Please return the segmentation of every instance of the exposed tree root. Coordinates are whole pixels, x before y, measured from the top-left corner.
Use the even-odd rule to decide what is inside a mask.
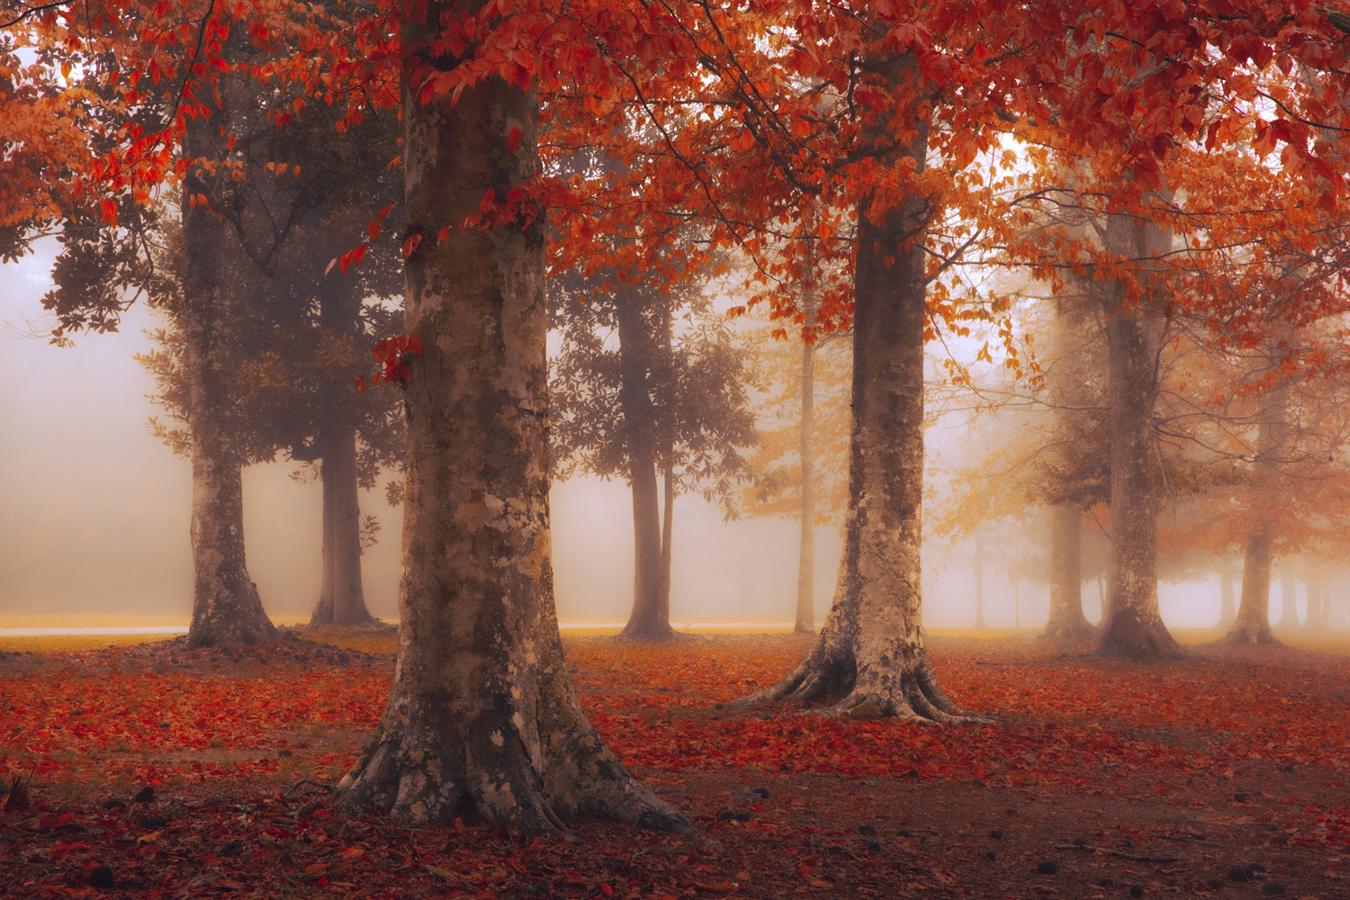
[[[1124,611],[1108,617],[1101,628],[1095,652],[1101,656],[1130,659],[1170,659],[1185,658],[1186,652],[1160,621],[1147,621],[1129,611]]]
[[[1282,642],[1275,636],[1271,627],[1267,624],[1244,624],[1238,623],[1217,643],[1238,646],[1254,646],[1277,647],[1282,646]]]
[[[585,817],[621,821],[656,830],[683,831],[691,827],[687,819],[640,782],[630,776],[589,726],[582,723],[570,737],[553,746],[536,746],[532,752],[516,730],[454,729],[429,741],[425,736],[403,744],[383,727],[354,768],[338,785],[340,806],[351,811],[378,809],[409,825],[450,822],[465,815],[530,833],[567,834],[569,822]]]
[[[647,625],[635,627],[630,623],[616,637],[620,639],[638,642],[662,642],[674,640],[680,636],[667,622],[659,625]]]
[[[822,652],[824,640],[811,655],[789,675],[775,685],[735,701],[736,706],[750,706],[781,702],[809,708],[813,714],[831,717],[866,720],[894,718],[929,724],[981,723],[991,720],[964,711],[944,693],[926,660],[910,665],[900,664],[885,672],[875,672],[860,679],[852,653],[834,654]]]
[[[1092,640],[1097,631],[1086,618],[1080,618],[1076,620],[1060,621],[1051,620],[1047,625],[1045,631],[1039,636],[1044,639],[1061,642],[1072,643],[1086,642]]]

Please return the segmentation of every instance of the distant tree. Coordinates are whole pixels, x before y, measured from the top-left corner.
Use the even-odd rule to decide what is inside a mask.
[[[370,256],[372,264],[348,272],[348,252],[376,238],[368,204],[397,196],[397,181],[386,170],[396,151],[392,116],[373,116],[354,126],[352,141],[331,141],[334,112],[321,108],[294,117],[280,129],[254,105],[260,87],[247,79],[231,80],[212,95],[216,116],[211,129],[191,119],[184,151],[190,158],[177,213],[162,205],[131,204],[117,231],[72,219],[61,232],[62,249],[53,271],[54,288],[43,301],[58,317],[57,337],[76,330],[112,330],[125,306],[141,295],[166,314],[168,325],[154,334],[161,346],[143,358],[159,384],[157,399],[180,424],[154,427],[170,447],[194,459],[193,547],[197,573],[191,643],[210,644],[268,640],[274,635],[244,561],[240,467],[285,453],[298,462],[319,462],[324,486],[324,574],[314,622],[369,622],[360,580],[361,531],[369,541],[379,523],[359,518],[357,483],[373,484],[378,467],[397,463],[400,441],[395,394],[380,391],[358,398],[353,381],[370,367],[370,344],[395,330],[397,311],[384,300],[401,283],[400,262],[391,240]]]
[[[356,383],[370,371],[376,344],[401,330],[400,312],[391,297],[402,283],[398,254],[385,244],[362,266],[345,271],[329,263],[359,243],[361,225],[339,212],[313,217],[314,224],[295,227],[292,238],[278,252],[274,274],[259,273],[250,260],[240,260],[233,277],[251,294],[249,314],[232,329],[227,348],[234,373],[231,435],[247,463],[271,462],[279,455],[302,465],[295,477],[308,479],[310,466],[317,467],[323,495],[321,588],[311,625],[351,625],[374,621],[365,605],[360,562],[362,551],[376,539],[380,522],[359,512],[358,487],[375,488],[380,472],[402,466],[402,427],[397,390],[357,390]],[[163,313],[168,323],[150,334],[158,346],[139,358],[158,383],[155,399],[180,426],[151,420],[156,432],[174,452],[189,454],[192,443],[187,418],[180,282],[172,279],[151,293],[150,304]],[[391,481],[387,493],[396,501],[401,486]],[[158,271],[165,272],[172,260],[171,254]]]
[[[628,481],[633,499],[635,566],[633,609],[623,635],[646,639],[670,638],[670,602],[674,498],[695,490],[734,515],[738,486],[752,476],[744,453],[757,439],[749,403],[747,353],[736,342],[725,318],[713,308],[700,279],[665,285],[649,274],[635,281],[608,273],[591,277],[568,274],[552,280],[550,287],[553,324],[562,334],[562,347],[550,375],[553,410],[552,442],[556,477],[565,478],[581,472]]]
[[[809,340],[781,325],[758,327],[748,334],[762,379],[769,387],[756,404],[760,442],[749,460],[756,478],[743,492],[743,511],[750,516],[794,516],[800,523],[797,590],[794,629],[798,633],[814,632],[815,528],[841,522],[847,505],[847,451],[850,426],[849,392],[850,362],[846,331],[816,332],[809,304],[800,329],[811,336]],[[786,378],[781,374],[795,369],[797,378]]]

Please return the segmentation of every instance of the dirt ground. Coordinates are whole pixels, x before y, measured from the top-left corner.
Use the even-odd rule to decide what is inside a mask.
[[[391,633],[309,634],[265,652],[187,651],[175,642],[0,656],[0,890],[11,896],[93,895],[123,891],[150,896],[254,895],[469,896],[1117,896],[1350,897],[1345,865],[1350,836],[1350,657],[1325,652],[1194,649],[1189,659],[1150,666],[1107,662],[1028,639],[936,638],[930,645],[940,679],[958,702],[994,718],[992,724],[933,728],[893,722],[841,722],[781,709],[747,711],[721,704],[786,672],[810,644],[791,635],[692,636],[660,647],[586,636],[565,642],[581,699],[595,725],[632,769],[695,821],[692,835],[651,834],[613,823],[585,822],[569,838],[529,838],[467,823],[408,830],[375,816],[347,816],[333,809],[331,789],[378,718],[392,673]]]

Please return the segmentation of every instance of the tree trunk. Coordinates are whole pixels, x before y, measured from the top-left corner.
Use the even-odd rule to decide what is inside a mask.
[[[1278,501],[1278,494],[1281,488],[1277,458],[1283,449],[1286,431],[1287,386],[1281,385],[1273,389],[1258,428],[1256,488],[1252,507],[1249,511],[1253,523],[1248,533],[1245,548],[1241,599],[1235,620],[1225,640],[1231,643],[1260,645],[1277,643],[1270,626],[1269,604],[1275,533],[1275,525],[1270,511]]]
[[[862,718],[892,716],[929,720],[953,720],[960,711],[941,691],[927,659],[921,626],[920,533],[923,466],[925,276],[923,244],[928,213],[926,198],[913,195],[884,210],[871,208],[876,198],[865,198],[859,208],[854,281],[854,360],[848,503],[844,552],[833,608],[810,655],[777,686],[747,698],[746,702],[786,699],[804,703],[833,702],[833,714]],[[919,75],[912,54],[877,62],[874,70],[892,87],[917,86]],[[914,131],[904,154],[920,171],[925,162],[928,122],[915,119],[907,123]],[[889,121],[872,124],[867,137],[876,147],[895,135]],[[901,165],[897,150],[878,150],[878,161],[887,168]]]
[[[979,630],[986,630],[987,626],[984,611],[984,544],[982,536],[977,532],[974,538],[974,551],[973,572],[975,584],[974,597],[974,627]]]
[[[1108,400],[1111,418],[1110,501],[1113,526],[1109,597],[1097,649],[1103,654],[1138,658],[1180,655],[1181,649],[1163,624],[1158,607],[1156,525],[1158,502],[1152,463],[1154,448],[1154,412],[1157,393],[1156,365],[1161,336],[1158,278],[1144,271],[1140,276],[1147,282],[1143,297],[1130,297],[1124,279],[1116,279],[1103,286],[1109,361]],[[1106,250],[1118,259],[1141,260],[1165,252],[1170,242],[1165,231],[1130,215],[1112,214],[1106,225]]]
[[[582,816],[613,818],[652,827],[687,828],[687,821],[629,775],[588,724],[576,700],[565,669],[555,610],[550,546],[543,217],[519,218],[492,228],[460,228],[490,188],[500,197],[534,177],[538,169],[536,97],[492,75],[474,84],[452,105],[446,96],[422,106],[412,75],[423,75],[428,45],[440,36],[439,21],[477,12],[483,3],[428,2],[425,20],[411,21],[406,11],[401,36],[411,53],[403,75],[405,205],[411,229],[429,236],[450,225],[445,241],[425,240],[406,262],[406,323],[421,342],[405,386],[408,437],[399,658],[392,693],[373,741],[338,787],[344,806],[382,808],[406,823],[449,822],[466,813],[534,832],[559,831],[565,821]]]
[[[661,617],[669,624],[672,578],[673,528],[673,503],[675,496],[673,467],[669,462],[663,466],[663,503],[661,565]]]
[[[228,412],[232,404],[227,355],[236,299],[225,268],[224,229],[206,206],[189,203],[190,198],[213,193],[195,165],[185,176],[181,209],[185,258],[183,320],[191,450],[193,494],[190,532],[194,569],[193,615],[187,638],[191,647],[260,643],[275,640],[279,634],[264,612],[257,588],[246,569],[243,520],[242,461],[238,449],[232,445]],[[192,119],[185,140],[185,156],[196,157],[208,154],[212,121]]]
[[[1050,586],[1050,614],[1044,637],[1063,640],[1085,640],[1091,637],[1093,630],[1084,613],[1082,601],[1082,550],[1081,511],[1073,503],[1060,503],[1051,509]]]
[[[320,430],[317,441],[321,457],[321,480],[323,495],[323,570],[320,596],[310,621],[310,625],[361,625],[376,621],[365,605],[362,580],[356,430],[341,402],[341,391],[351,389],[346,383],[331,383],[324,386],[320,402]],[[326,333],[348,337],[354,335],[358,328],[359,298],[356,294],[355,281],[335,271],[329,274],[321,288],[320,301],[320,325]]]
[[[1307,609],[1303,625],[1304,630],[1323,632],[1328,628],[1330,621],[1330,586],[1324,570],[1314,567],[1309,574],[1307,597]]]
[[[663,603],[663,533],[658,491],[655,415],[649,378],[652,366],[654,337],[644,313],[643,292],[634,291],[616,297],[621,371],[620,404],[623,417],[634,520],[634,597],[630,618],[622,632],[623,637],[657,640],[673,637],[667,603]]]
[[[1286,563],[1281,565],[1281,614],[1278,627],[1283,630],[1290,630],[1298,627],[1299,619],[1297,606],[1298,602],[1298,595],[1297,582],[1290,563]]]
[[[814,605],[815,562],[815,515],[814,404],[814,341],[804,339],[802,347],[799,450],[800,460],[801,499],[797,596],[794,630],[797,634],[815,632]],[[813,287],[808,286],[804,298],[806,329],[815,330],[815,308]]]
[[[1218,624],[1222,628],[1229,628],[1235,622],[1237,609],[1235,599],[1235,591],[1234,576],[1229,564],[1226,560],[1222,565],[1220,573],[1220,615]]]

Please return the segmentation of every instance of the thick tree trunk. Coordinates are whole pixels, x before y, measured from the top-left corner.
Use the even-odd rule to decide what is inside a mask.
[[[1283,449],[1286,431],[1287,388],[1281,384],[1273,390],[1259,426],[1257,435],[1256,490],[1251,510],[1252,524],[1245,545],[1242,591],[1238,612],[1225,640],[1231,643],[1248,644],[1278,644],[1270,627],[1269,602],[1274,551],[1275,526],[1269,511],[1278,501],[1278,493],[1281,489],[1277,458]]]
[[[663,533],[658,488],[655,410],[652,402],[650,377],[654,343],[644,311],[642,292],[616,296],[621,372],[620,403],[624,424],[634,523],[634,597],[630,618],[622,632],[622,636],[650,640],[668,639],[674,635],[669,622],[668,604],[663,603]]]
[[[1299,626],[1297,581],[1290,562],[1281,565],[1281,614],[1278,625],[1281,630],[1291,630]]]
[[[928,212],[924,197],[910,197],[885,210],[872,209],[873,197],[860,203],[854,283],[855,306],[849,489],[844,552],[833,608],[810,655],[777,686],[747,698],[746,702],[786,699],[804,703],[833,703],[833,714],[862,718],[893,716],[927,720],[954,720],[960,712],[941,690],[928,662],[921,626],[920,530],[923,477],[923,430],[925,279],[923,243]],[[916,85],[919,75],[912,55],[877,63],[875,71],[892,86]],[[903,154],[921,170],[925,162],[928,122],[907,122],[914,131]],[[870,129],[870,140],[889,139],[895,131],[888,124]],[[888,149],[878,153],[882,165],[899,166],[899,153]]]
[[[235,299],[225,267],[224,228],[204,205],[191,204],[188,198],[212,193],[194,166],[184,180],[182,214],[185,261],[183,318],[193,485],[191,540],[194,569],[194,605],[187,643],[195,647],[261,643],[276,639],[279,635],[264,611],[257,589],[246,569],[240,453],[232,442],[228,415],[232,377],[226,361]],[[191,119],[184,153],[190,157],[207,154],[211,122]]]
[[[320,441],[322,447],[321,478],[323,497],[323,568],[320,597],[311,618],[311,625],[361,625],[376,621],[365,605],[362,580],[359,507],[355,429],[349,423],[337,422],[327,425]]]
[[[1229,628],[1235,620],[1237,611],[1235,591],[1234,575],[1229,563],[1224,560],[1220,573],[1220,614],[1218,624],[1220,628]]]
[[[1240,605],[1233,625],[1225,638],[1226,642],[1257,645],[1278,643],[1271,629],[1269,619],[1269,603],[1273,557],[1273,535],[1269,522],[1255,527],[1248,536],[1245,547]]]
[[[1108,400],[1111,418],[1111,464],[1110,503],[1113,526],[1109,597],[1097,647],[1102,654],[1140,658],[1179,655],[1182,651],[1163,624],[1158,607],[1156,525],[1158,501],[1152,462],[1154,451],[1154,413],[1157,394],[1156,365],[1162,325],[1155,277],[1141,297],[1130,297],[1121,278],[1103,287],[1109,362]],[[1143,260],[1164,253],[1169,243],[1165,231],[1132,216],[1112,214],[1106,226],[1106,250],[1117,258]]]
[[[815,350],[813,342],[804,340],[802,348],[799,451],[802,504],[800,514],[799,557],[796,609],[794,631],[798,633],[815,632],[814,603],[815,561],[815,515],[814,404],[814,362]],[[806,321],[808,328],[814,328],[814,302],[808,297],[806,305]]]
[[[321,400],[320,431],[317,441],[321,457],[321,480],[323,496],[323,568],[320,597],[311,617],[310,625],[360,625],[375,622],[365,603],[362,580],[356,430],[342,405],[340,391],[350,389],[348,384],[326,384]],[[327,333],[344,336],[354,335],[359,327],[357,318],[359,305],[354,282],[337,272],[332,272],[325,280],[320,297],[320,324]]]
[[[564,664],[555,611],[550,547],[543,221],[538,217],[487,228],[460,228],[489,188],[500,198],[538,172],[536,97],[493,76],[466,89],[454,106],[445,98],[419,104],[410,61],[403,82],[405,202],[410,228],[430,236],[450,225],[445,241],[425,240],[407,261],[406,323],[422,344],[406,384],[408,439],[399,658],[392,693],[375,737],[338,788],[344,806],[382,808],[404,822],[449,822],[466,813],[534,832],[560,830],[565,821],[582,816],[613,818],[658,828],[685,828],[688,822],[629,775],[588,724],[575,699]],[[439,36],[438,16],[455,17],[482,7],[482,3],[428,2],[427,22],[404,21],[402,37],[413,61],[426,59],[425,48]],[[521,136],[517,149],[510,152],[508,134]]]
[[[1081,511],[1073,503],[1060,503],[1051,509],[1050,574],[1050,614],[1045,633],[1045,637],[1062,640],[1085,640],[1091,637],[1093,630],[1083,611],[1082,596],[1082,552]]]

